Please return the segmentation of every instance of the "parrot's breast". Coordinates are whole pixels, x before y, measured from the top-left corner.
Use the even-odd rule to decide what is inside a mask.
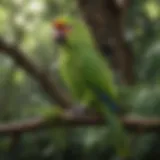
[[[74,96],[79,99],[82,97],[86,89],[86,85],[85,85],[83,76],[80,68],[81,62],[82,61],[77,61],[72,57],[68,54],[64,53],[62,53],[59,58],[59,72],[62,79],[70,91],[72,91],[73,96]]]

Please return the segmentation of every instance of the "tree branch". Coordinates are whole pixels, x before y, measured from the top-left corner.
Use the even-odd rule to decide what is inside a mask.
[[[9,44],[6,42],[1,38],[0,39],[0,54],[6,54],[10,56],[13,60],[27,72],[40,83],[41,86],[45,91],[51,98],[51,100],[55,101],[61,106],[64,108],[68,108],[68,107],[72,106],[72,101],[69,95],[65,94],[65,93],[50,75],[44,71],[31,60],[25,55],[27,55],[18,48],[16,46]]]
[[[93,126],[97,125],[100,126],[104,125],[104,121],[100,117],[94,116],[76,117],[72,116],[68,116],[65,114],[62,115],[62,116],[56,119],[51,123],[41,118],[36,118],[22,122],[16,122],[12,123],[0,124],[0,134],[7,135],[11,135],[14,133],[32,132],[36,130],[43,129],[49,127],[69,127],[88,126]],[[157,131],[155,132],[160,132],[160,119],[154,118],[149,119],[145,118],[137,118],[133,117],[133,118],[126,117],[121,117],[120,119],[123,123],[126,129],[130,131],[138,133],[147,132],[152,132]]]

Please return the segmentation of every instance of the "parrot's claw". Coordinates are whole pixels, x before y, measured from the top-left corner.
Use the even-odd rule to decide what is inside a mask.
[[[81,117],[85,115],[86,113],[86,106],[81,104],[79,105],[75,105],[68,111],[68,115],[69,114],[76,117]]]

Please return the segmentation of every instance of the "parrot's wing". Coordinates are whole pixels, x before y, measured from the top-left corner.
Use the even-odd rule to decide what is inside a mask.
[[[92,89],[99,99],[111,107],[115,111],[119,111],[120,108],[116,105],[115,101],[117,100],[118,96],[118,92],[116,84],[114,83],[113,76],[111,70],[104,61],[102,57],[96,53],[92,53],[92,55],[90,54],[86,54],[83,60],[82,71],[83,69],[84,79],[85,79],[88,86]]]

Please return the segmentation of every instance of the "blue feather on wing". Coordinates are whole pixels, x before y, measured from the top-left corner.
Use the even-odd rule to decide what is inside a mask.
[[[94,92],[97,96],[103,103],[107,105],[107,107],[110,107],[112,111],[116,112],[120,112],[122,110],[120,108],[114,101],[111,97],[99,89],[94,86],[94,87],[91,88],[95,91]]]

